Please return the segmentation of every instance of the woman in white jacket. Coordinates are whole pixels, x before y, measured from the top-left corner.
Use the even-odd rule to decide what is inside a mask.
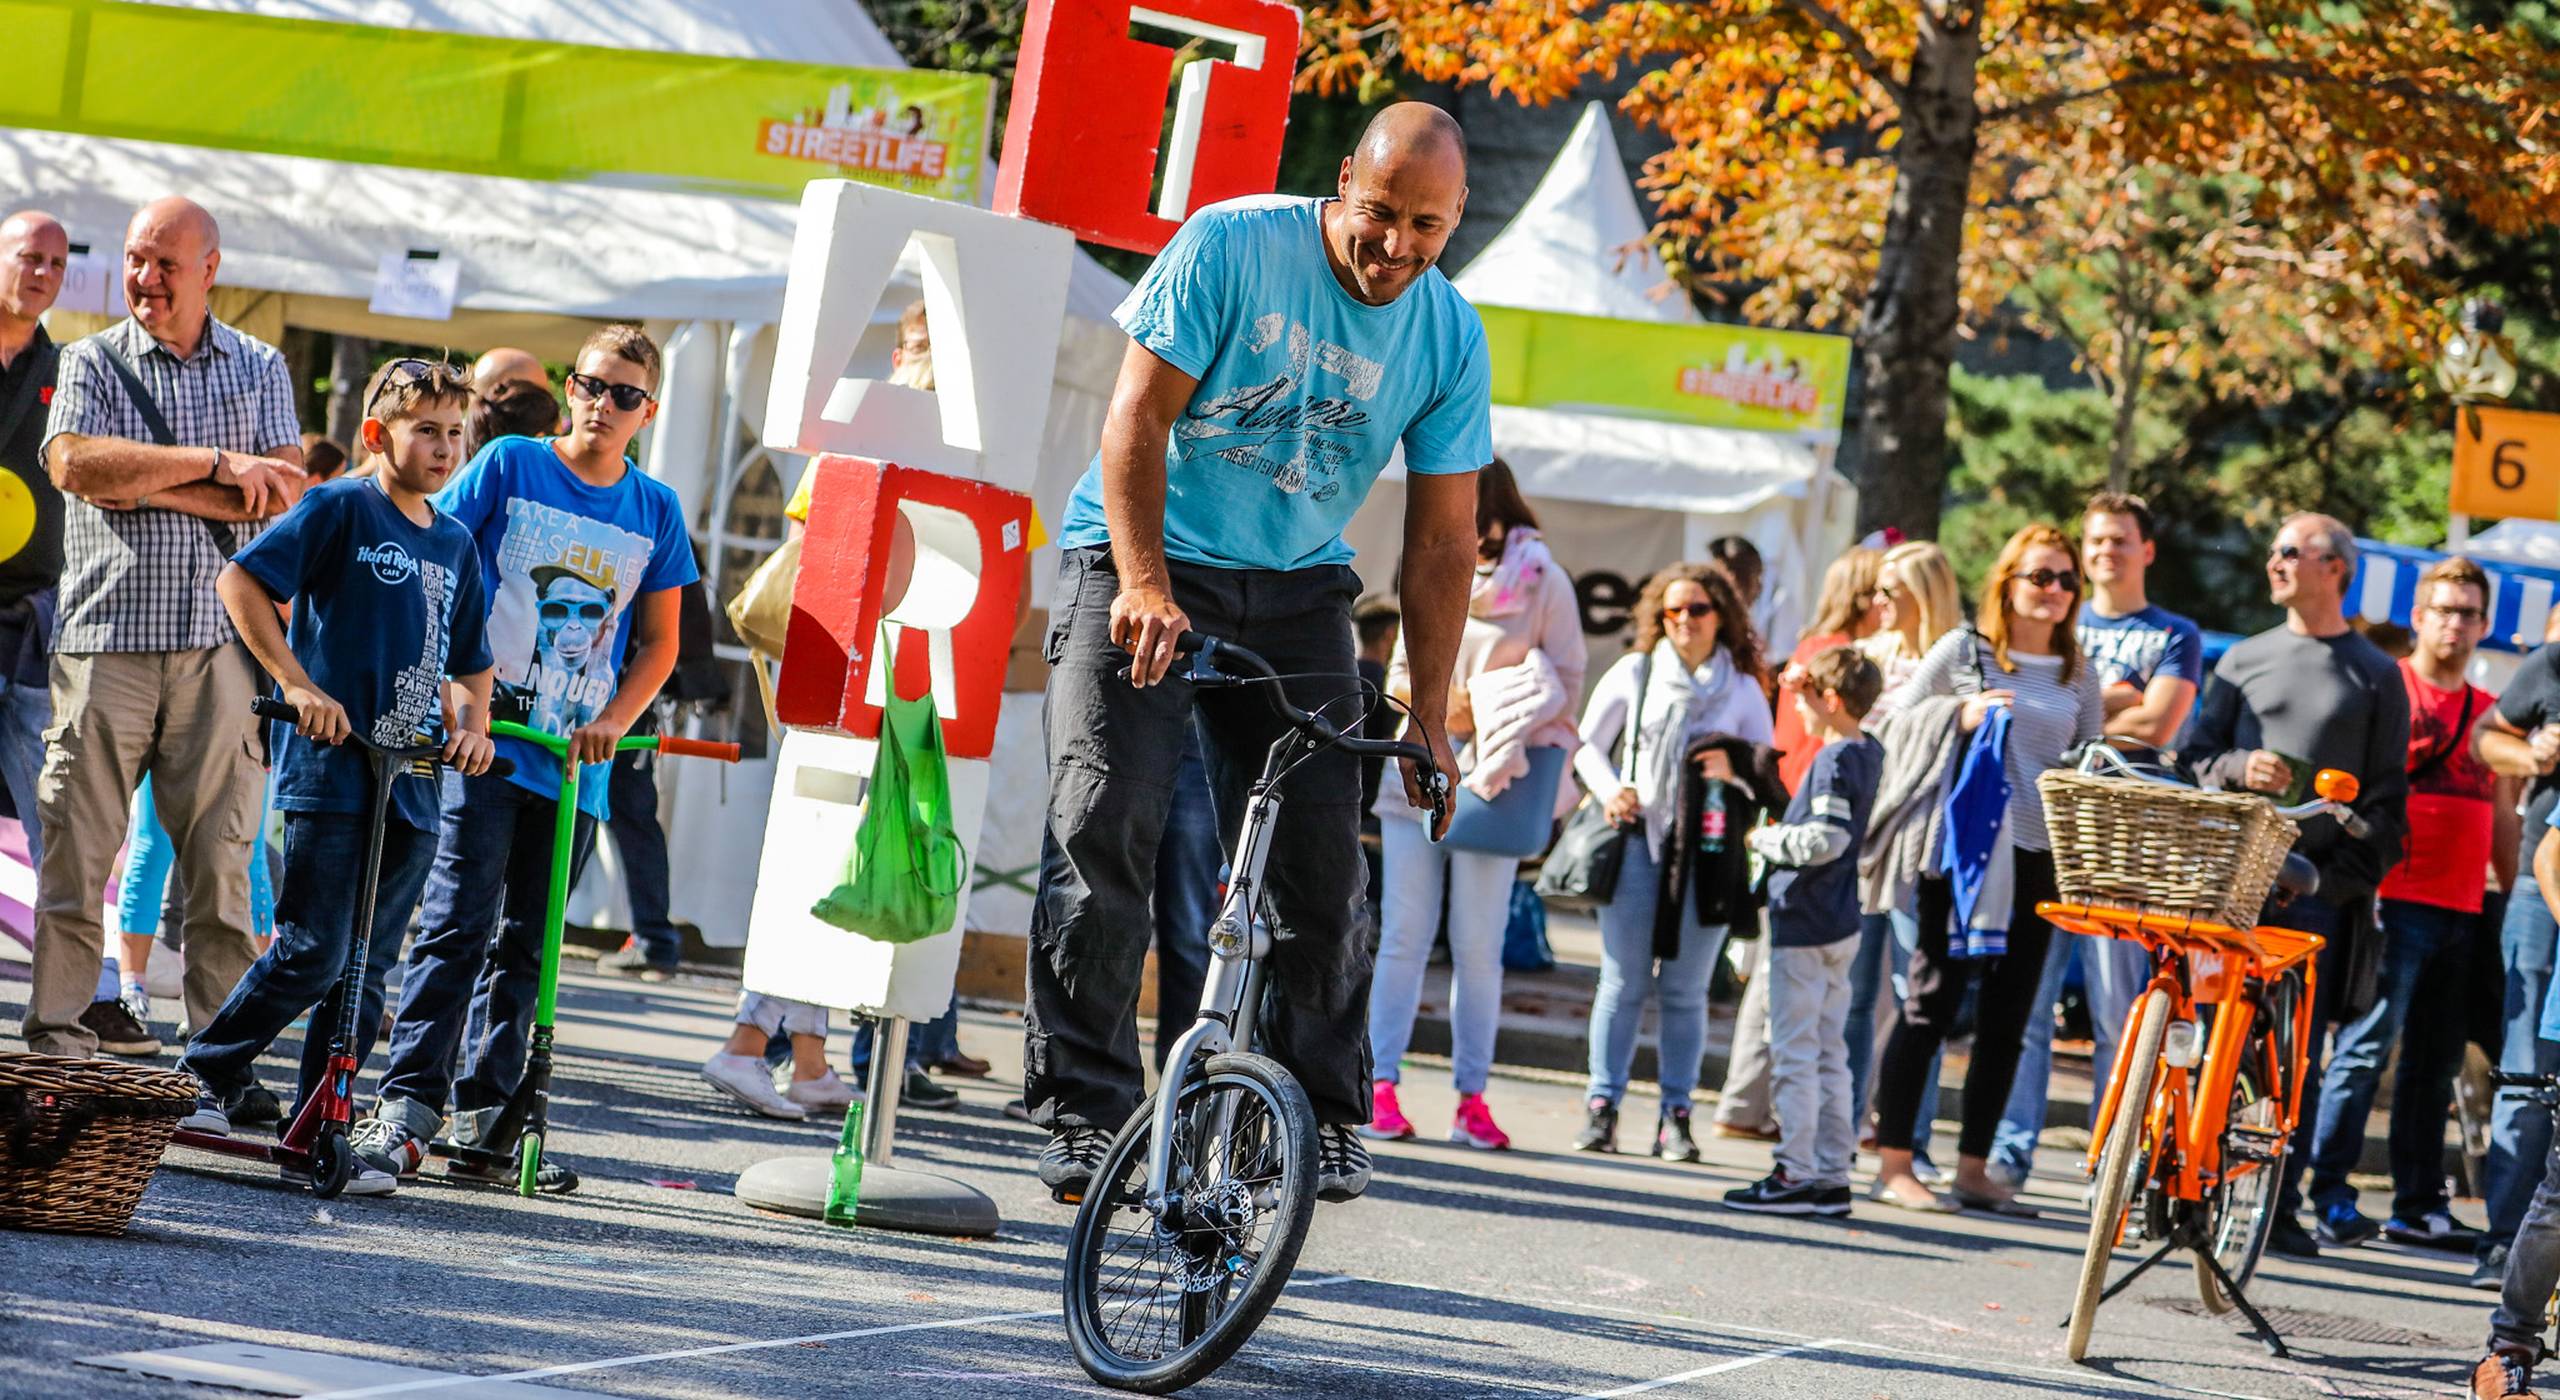
[[[1550,824],[1564,758],[1578,743],[1571,710],[1582,689],[1586,656],[1572,580],[1550,555],[1507,466],[1497,459],[1478,474],[1479,558],[1450,694],[1450,738],[1464,746],[1462,786],[1478,798],[1530,805],[1539,834]],[[1492,1061],[1501,996],[1503,943],[1520,856],[1431,844],[1420,813],[1397,791],[1377,803],[1383,849],[1382,930],[1371,995],[1369,1032],[1375,1069],[1373,1120],[1361,1132],[1378,1140],[1416,1136],[1399,1102],[1400,1062],[1409,1043],[1424,974],[1441,916],[1444,878],[1452,962],[1450,1005],[1453,1075],[1458,1102],[1448,1140],[1488,1150],[1510,1146],[1483,1099]],[[1387,689],[1400,697],[1411,690],[1406,654],[1400,639],[1390,659]],[[1539,748],[1556,751],[1542,766],[1531,757]]]
[[[1652,1143],[1653,1152],[1679,1161],[1697,1160],[1689,1113],[1704,1054],[1709,984],[1727,929],[1699,924],[1694,902],[1685,900],[1676,956],[1658,958],[1655,942],[1658,870],[1673,840],[1696,841],[1698,833],[1676,829],[1684,756],[1692,740],[1720,733],[1763,745],[1772,741],[1772,716],[1758,643],[1746,606],[1727,575],[1714,565],[1673,564],[1647,581],[1637,602],[1630,653],[1611,667],[1594,691],[1581,726],[1574,772],[1619,825],[1641,828],[1628,844],[1613,898],[1598,914],[1603,937],[1603,967],[1591,1017],[1587,1123],[1574,1145],[1580,1151],[1614,1151],[1618,1109],[1629,1078],[1647,991],[1658,996],[1661,1115]],[[1700,760],[1705,776],[1729,781],[1734,777],[1724,753],[1709,753]]]

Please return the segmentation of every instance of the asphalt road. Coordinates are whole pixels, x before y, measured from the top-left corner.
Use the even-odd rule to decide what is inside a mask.
[[[898,1164],[950,1174],[991,1194],[1007,1220],[997,1239],[965,1243],[827,1227],[752,1211],[729,1194],[737,1173],[765,1157],[827,1149],[833,1125],[772,1123],[737,1112],[694,1072],[724,1029],[735,989],[704,980],[652,987],[573,974],[566,982],[554,1144],[586,1177],[579,1195],[535,1200],[431,1179],[384,1200],[319,1203],[248,1164],[174,1151],[122,1239],[0,1233],[0,1396],[117,1397],[233,1393],[80,1365],[104,1354],[237,1341],[427,1369],[396,1393],[443,1397],[559,1392],[661,1397],[974,1396],[1095,1392],[1071,1358],[1056,1313],[1065,1210],[1048,1202],[1028,1170],[1040,1135],[1001,1115],[1019,1039],[1003,1017],[969,1016],[966,1043],[1000,1067],[953,1112],[905,1115]],[[2376,1245],[2312,1266],[2270,1260],[2255,1293],[2293,1335],[2295,1359],[2276,1361],[2223,1321],[2195,1315],[2188,1272],[2163,1267],[2102,1313],[2092,1366],[2064,1362],[2061,1331],[2083,1236],[2075,1153],[2049,1148],[2034,1190],[2043,1220],[1915,1216],[1866,1204],[1842,1223],[1780,1220],[1724,1212],[1715,1197],[1767,1170],[1765,1147],[1714,1141],[1700,1167],[1563,1152],[1579,1116],[1573,1084],[1552,1078],[1500,1080],[1491,1098],[1522,1148],[1498,1155],[1429,1143],[1387,1148],[1364,1201],[1322,1208],[1295,1283],[1252,1346],[1192,1395],[1374,1397],[1610,1396],[1971,1397],[2198,1395],[2236,1397],[2438,1396],[2457,1392],[2484,1330],[2488,1297],[2462,1289],[2463,1261]],[[1442,1124],[1452,1102],[1441,1067],[1416,1064],[1405,1099],[1417,1123]],[[0,980],[0,1023],[13,1033],[25,983]],[[273,1057],[268,1082],[289,1083],[288,1061]],[[1652,1100],[1630,1100],[1630,1123],[1650,1118]]]

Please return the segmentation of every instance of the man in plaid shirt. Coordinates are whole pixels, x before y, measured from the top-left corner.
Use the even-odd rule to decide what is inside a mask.
[[[185,1002],[192,1025],[207,1025],[252,959],[246,851],[260,810],[262,738],[248,708],[261,680],[213,589],[227,556],[297,498],[304,483],[290,376],[279,352],[212,317],[208,301],[219,263],[219,232],[209,212],[184,198],[165,198],[138,211],[126,230],[123,285],[131,317],[63,350],[42,457],[65,498],[65,556],[51,684],[54,719],[37,795],[43,829],[33,983],[23,1030],[34,1052],[87,1057],[97,1038],[79,1019],[89,1006],[103,952],[99,893],[124,834],[130,799],[145,773],[152,775],[159,814],[177,846],[184,892]]]

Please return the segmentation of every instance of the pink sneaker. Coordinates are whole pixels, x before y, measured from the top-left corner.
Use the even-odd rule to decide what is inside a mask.
[[[1383,1141],[1408,1140],[1417,1136],[1416,1129],[1402,1112],[1398,1101],[1396,1083],[1379,1079],[1373,1083],[1373,1119],[1369,1124],[1358,1126],[1357,1131],[1363,1137]]]
[[[1496,1124],[1481,1093],[1461,1096],[1448,1141],[1485,1150],[1505,1150],[1511,1146],[1511,1140]]]

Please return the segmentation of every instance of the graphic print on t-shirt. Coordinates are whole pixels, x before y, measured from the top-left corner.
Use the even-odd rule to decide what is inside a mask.
[[[564,737],[590,721],[614,693],[619,623],[636,594],[651,555],[652,540],[608,523],[522,497],[506,500],[507,524],[497,555],[498,587],[487,629],[501,693],[532,696],[532,728]]]
[[[1342,346],[1315,338],[1306,326],[1277,311],[1256,318],[1238,348],[1249,354],[1282,361],[1276,377],[1210,398],[1194,399],[1175,428],[1190,458],[1205,453],[1268,480],[1281,492],[1293,495],[1308,489],[1311,476],[1324,478],[1314,488],[1310,499],[1329,502],[1343,488],[1338,476],[1344,465],[1363,460],[1371,415],[1360,406],[1375,397],[1383,378],[1384,366]],[[1339,385],[1341,396],[1302,396],[1312,373]]]
[[[397,540],[358,546],[354,556],[382,585],[400,587],[414,578],[423,600],[425,615],[435,621],[425,631],[419,658],[394,674],[392,706],[378,714],[370,735],[371,742],[380,747],[401,747],[419,742],[419,736],[429,733],[430,717],[441,723],[441,690],[448,673],[447,661],[457,593],[457,573],[447,565],[415,559]]]

